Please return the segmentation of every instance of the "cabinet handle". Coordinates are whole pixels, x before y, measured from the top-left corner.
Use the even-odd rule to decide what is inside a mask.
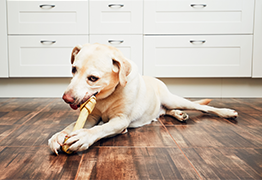
[[[124,42],[124,40],[109,40],[107,41],[111,44],[120,44]]]
[[[194,8],[204,8],[208,5],[204,4],[191,4],[190,6]]]
[[[203,44],[207,41],[205,40],[190,40],[190,43],[193,44]]]
[[[56,43],[56,40],[43,40],[39,41],[43,44],[49,43],[47,44],[52,44]]]
[[[47,7],[51,8],[54,8],[55,6],[56,5],[48,4],[42,4],[38,6],[41,8]]]
[[[110,4],[108,5],[111,9],[113,7],[117,8],[121,8],[124,7],[124,4]]]

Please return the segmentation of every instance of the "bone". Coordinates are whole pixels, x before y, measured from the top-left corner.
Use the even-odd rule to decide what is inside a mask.
[[[73,130],[74,131],[78,130],[83,128],[87,119],[87,118],[89,115],[93,110],[95,106],[96,102],[96,97],[93,95],[84,103],[80,106],[80,113]],[[66,137],[64,141],[64,145],[62,146],[62,150],[68,154],[72,154],[74,152],[69,149],[70,145],[65,144],[65,143],[68,139],[68,137]]]

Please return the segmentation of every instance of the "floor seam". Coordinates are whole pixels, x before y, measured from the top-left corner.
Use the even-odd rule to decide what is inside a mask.
[[[78,177],[79,173],[83,160],[83,159],[85,155],[86,154],[82,154],[81,157],[77,170],[74,180],[76,180]]]

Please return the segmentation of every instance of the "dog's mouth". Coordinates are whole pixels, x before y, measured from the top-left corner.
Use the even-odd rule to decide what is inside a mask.
[[[94,94],[84,98],[83,99],[80,103],[76,104],[69,104],[70,106],[73,110],[77,110],[81,105],[82,104],[86,102],[90,97],[95,96],[99,93],[98,92],[94,93]]]
[[[81,104],[77,105],[70,104],[70,106],[73,110],[77,110],[80,106],[80,105]]]

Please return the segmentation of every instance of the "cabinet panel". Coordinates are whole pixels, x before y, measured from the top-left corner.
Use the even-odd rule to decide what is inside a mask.
[[[10,77],[71,77],[71,68],[70,59],[72,50],[75,45],[79,44],[83,44],[88,42],[88,36],[9,36],[9,53]]]
[[[0,78],[7,77],[8,77],[8,58],[7,51],[8,53],[7,44],[7,27],[6,10],[6,1],[0,1],[0,27],[1,25],[0,32],[0,40],[1,38],[0,45],[1,52],[0,69]]]
[[[255,18],[254,38],[253,55],[253,76],[251,77],[258,78],[262,78],[262,53],[261,49],[262,35],[262,0],[256,0]]]
[[[8,33],[11,34],[88,34],[88,0],[66,1],[34,1],[8,0]]]
[[[112,1],[106,1],[90,0],[90,13],[92,18],[90,18],[90,34],[142,34],[143,10],[143,1],[118,1],[120,0]]]
[[[252,40],[252,35],[231,35],[209,36],[204,36],[154,36],[144,36],[144,74],[160,77],[251,77]]]
[[[110,45],[115,47],[119,49],[123,53],[125,57],[135,62],[138,67],[139,72],[142,74],[142,64],[143,66],[142,59],[143,56],[142,53],[143,46],[142,48],[143,40],[142,35],[90,35],[90,43],[98,43]]]
[[[196,1],[196,2],[189,0],[157,0],[159,1],[151,0],[146,0],[144,3],[144,33],[147,34],[237,34],[241,33],[250,34],[253,32],[253,18],[254,0],[212,0]]]

